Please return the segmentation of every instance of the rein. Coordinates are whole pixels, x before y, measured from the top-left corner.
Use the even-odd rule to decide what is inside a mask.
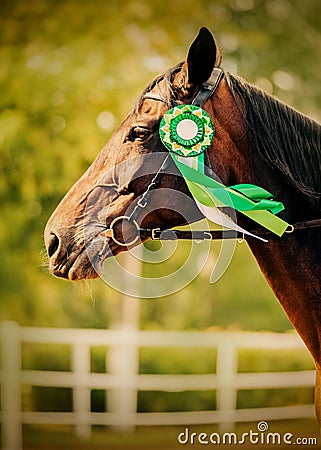
[[[167,241],[180,240],[194,240],[198,241],[211,240],[220,240],[237,239],[243,241],[246,239],[243,233],[232,230],[190,230],[168,229],[155,228],[151,229],[139,227],[136,221],[129,216],[119,216],[111,224],[109,229],[105,233],[105,237],[111,237],[118,245],[123,246],[133,245],[138,239],[146,239]],[[136,229],[135,237],[129,242],[122,242],[116,239],[113,229],[118,220],[128,220]],[[290,234],[296,231],[300,231],[313,228],[321,227],[321,219],[317,219],[303,222],[298,222],[291,226],[284,233]],[[263,228],[250,230],[250,233],[256,236],[272,235],[272,232]],[[146,207],[147,201],[145,205],[144,202],[141,207]]]
[[[161,240],[194,240],[198,241],[209,240],[214,240],[237,239],[242,241],[246,238],[244,233],[233,229],[211,230],[189,230],[167,229],[156,228],[150,229],[144,228],[140,228],[136,220],[141,212],[147,205],[152,192],[160,182],[164,170],[170,162],[170,155],[168,154],[157,172],[138,201],[132,213],[128,216],[124,215],[115,218],[104,233],[105,238],[111,238],[117,244],[121,246],[130,246],[137,242],[140,238],[144,239]],[[209,79],[203,84],[191,104],[201,108],[207,100],[214,94],[224,74],[223,70],[219,68],[214,68]],[[127,221],[134,229],[134,236],[130,242],[123,242],[117,239],[114,229],[117,223]],[[289,225],[284,232],[288,234],[298,231],[312,228],[321,227],[321,219],[317,219],[303,222],[298,222],[293,225]],[[167,103],[166,100],[160,94],[153,92],[148,92],[144,94],[143,98]],[[273,234],[270,229],[262,228],[258,228],[246,233],[255,237],[263,235]],[[210,162],[206,152],[204,161],[206,166],[210,167]],[[178,103],[172,99],[171,103],[174,108]]]
[[[235,239],[246,239],[243,233],[232,230],[211,230],[205,231],[197,230],[193,231],[187,230],[163,229],[157,228],[155,229],[139,229],[140,233],[142,237],[150,238],[153,240],[175,240],[179,239],[184,240],[192,239],[199,240],[212,240]],[[321,219],[299,222],[289,226],[285,233],[290,234],[296,231],[300,231],[313,228],[321,227]],[[251,234],[259,236],[262,235],[272,235],[272,232],[263,228],[250,230]]]

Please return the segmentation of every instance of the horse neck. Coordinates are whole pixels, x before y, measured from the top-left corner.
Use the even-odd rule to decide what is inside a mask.
[[[320,229],[316,228],[309,230],[298,230],[290,234],[284,234],[281,238],[273,235],[268,236],[268,243],[264,243],[255,239],[248,239],[249,246],[256,259],[261,270],[276,296],[280,302],[292,324],[301,336],[317,363],[321,366],[321,269],[320,260],[321,256]],[[261,170],[257,172],[261,174],[261,183],[266,176],[270,177],[272,186],[267,183],[262,184],[268,190],[279,194],[278,199],[282,200],[286,209],[279,215],[293,225],[297,221],[315,218],[321,218],[321,212],[316,213],[314,208],[306,204],[301,195],[280,176],[272,176],[269,170]],[[253,228],[253,223],[249,225],[249,221],[244,221],[242,216],[238,222],[246,228]],[[253,176],[254,184],[262,185],[258,179]]]
[[[301,336],[316,361],[321,364],[320,344],[321,340],[321,310],[320,306],[321,298],[321,273],[320,264],[312,245],[301,238],[296,233],[306,233],[303,231],[299,231],[281,238],[271,237],[268,243],[263,243],[253,239],[248,240],[249,245],[266,279],[283,307],[291,322]],[[314,235],[320,237],[320,232],[313,231]]]
[[[282,305],[290,320],[307,345],[316,362],[321,366],[321,272],[320,259],[321,255],[320,228],[312,230],[296,231],[290,235],[285,235],[281,238],[271,235],[267,244],[255,239],[248,239],[249,245],[265,277]],[[239,150],[242,157],[238,158],[239,166],[232,169],[234,176],[233,182],[239,183],[246,182],[260,185],[275,194],[276,198],[284,203],[285,209],[280,215],[290,223],[321,217],[320,211],[294,183],[292,178],[298,169],[288,165],[288,169],[292,171],[289,178],[269,159],[269,155],[263,154],[264,149],[253,146],[253,135],[248,133],[239,144]],[[304,135],[299,144],[306,147],[312,160],[312,164],[321,159],[316,143],[307,142]],[[299,113],[293,112],[290,117],[295,117],[297,121],[303,120],[309,129],[313,129],[316,133],[317,144],[320,142],[320,127],[304,118]],[[248,222],[240,213],[239,224],[248,228],[253,228],[253,223]],[[269,116],[265,103],[264,121],[270,121],[273,125],[272,111]],[[297,157],[300,149],[290,147]],[[281,145],[283,137],[277,136]],[[255,145],[260,145],[257,139],[254,139]],[[297,142],[296,136],[293,136],[293,143]],[[291,142],[291,136],[287,135],[287,140]],[[288,132],[295,133],[295,128]],[[287,107],[284,106],[284,114]],[[317,186],[311,186],[316,190]],[[309,169],[304,167],[305,172]]]

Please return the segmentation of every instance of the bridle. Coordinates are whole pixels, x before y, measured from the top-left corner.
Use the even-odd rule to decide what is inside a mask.
[[[151,229],[147,228],[140,228],[137,222],[137,219],[140,213],[147,205],[152,192],[160,184],[164,169],[170,164],[170,155],[168,154],[142,195],[136,204],[131,214],[116,217],[110,224],[108,229],[104,232],[104,236],[112,239],[116,244],[127,247],[136,243],[140,238],[144,239],[161,240],[195,240],[199,241],[204,240],[245,239],[244,234],[238,231],[222,229],[223,230],[184,230],[155,228]],[[204,82],[194,98],[191,104],[202,108],[205,103],[215,92],[224,75],[222,68],[214,68],[208,80]],[[117,223],[126,221],[133,226],[135,230],[135,234],[130,242],[123,242],[117,239],[114,229]],[[317,219],[303,222],[298,222],[291,226],[284,232],[288,233],[309,228],[321,227],[321,219]],[[166,103],[168,102],[158,93],[150,91],[143,94],[143,99],[149,99]],[[271,234],[270,231],[264,228],[259,228],[250,231],[251,234],[259,236]],[[210,168],[210,163],[206,152],[205,155],[205,164]],[[175,100],[171,100],[172,107],[179,105]]]

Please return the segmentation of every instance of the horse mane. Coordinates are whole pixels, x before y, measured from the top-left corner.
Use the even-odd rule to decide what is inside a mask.
[[[237,94],[242,100],[246,109],[246,120],[248,124],[250,139],[254,149],[258,150],[263,158],[274,168],[281,172],[288,182],[315,206],[320,207],[321,193],[321,126],[317,123],[270,95],[255,87],[239,77],[226,73],[226,79],[233,95]]]

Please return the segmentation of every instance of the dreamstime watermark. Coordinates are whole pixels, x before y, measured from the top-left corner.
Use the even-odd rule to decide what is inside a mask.
[[[106,172],[93,189],[87,201],[84,224],[84,235],[87,254],[91,263],[103,281],[116,290],[130,296],[144,298],[156,298],[175,293],[184,288],[198,276],[208,262],[211,251],[211,241],[207,239],[200,242],[193,240],[189,245],[184,247],[184,252],[178,241],[163,241],[154,249],[146,248],[139,236],[133,239],[132,233],[136,231],[134,227],[130,227],[130,218],[139,201],[144,200],[144,193],[147,187],[145,182],[141,195],[133,200],[133,196],[127,195],[118,195],[122,187],[143,183],[144,177],[155,174],[162,164],[169,153],[144,154],[143,155],[121,162]],[[145,207],[139,209],[139,214],[134,218],[139,229],[145,218],[155,216],[155,227],[157,227],[157,217],[165,214],[178,216],[188,224],[191,231],[202,229],[208,232],[209,226],[205,219],[195,222],[195,212],[197,208],[191,197],[185,193],[169,185],[169,187],[157,187],[152,190]],[[236,244],[235,240],[222,240],[218,254],[210,258],[212,264],[210,282],[214,283],[224,274],[233,256]],[[107,239],[104,235],[107,226],[114,218],[120,216],[125,217],[122,230],[123,240],[130,243],[135,239],[134,245],[124,246],[123,250],[127,252],[127,258],[117,257],[109,257],[105,259],[104,255],[111,256],[114,243],[111,238]],[[173,163],[162,172],[177,179],[178,174]],[[143,262],[152,269],[144,271],[150,275],[137,272],[137,262]],[[162,271],[157,271],[156,264],[162,264]],[[232,210],[232,219],[236,222],[236,215]],[[178,253],[179,257],[172,263],[174,256]],[[200,218],[202,213],[198,212]],[[118,230],[121,220],[118,224]]]
[[[214,432],[210,434],[203,432],[198,433],[189,431],[191,430],[187,427],[178,436],[178,443],[184,445],[192,445],[196,444],[207,445],[258,445],[307,445],[314,446],[318,445],[318,441],[316,437],[296,437],[293,433],[289,432],[282,433],[269,431],[269,424],[265,421],[258,422],[256,430],[251,429],[248,431],[240,434],[233,432],[226,432],[222,433]]]

